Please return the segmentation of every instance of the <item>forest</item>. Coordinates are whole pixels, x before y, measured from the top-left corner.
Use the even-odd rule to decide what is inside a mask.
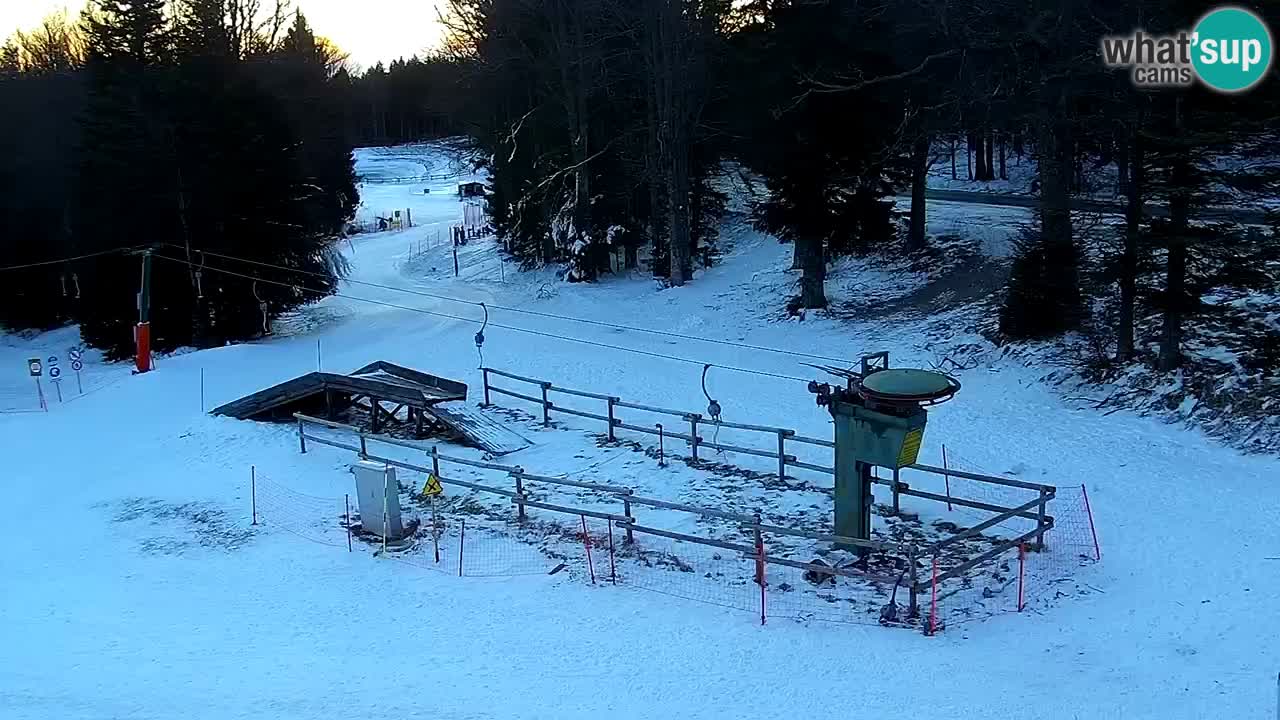
[[[1190,344],[1227,348],[1232,372],[1247,379],[1249,400],[1262,409],[1280,395],[1280,216],[1259,227],[1205,215],[1211,207],[1280,208],[1280,84],[1273,73],[1247,92],[1226,95],[1201,86],[1147,88],[1102,61],[1101,38],[1142,30],[1159,35],[1193,27],[1207,8],[1185,0],[814,1],[810,0],[449,0],[441,15],[446,41],[420,56],[360,69],[311,29],[302,13],[250,0],[95,0],[82,18],[51,17],[40,29],[11,38],[0,52],[0,103],[11,109],[0,120],[0,268],[160,243],[182,247],[190,264],[157,280],[162,349],[246,339],[262,331],[263,318],[317,299],[314,292],[266,286],[244,291],[251,278],[199,276],[200,250],[225,252],[325,274],[322,292],[336,288],[343,266],[332,245],[358,201],[351,149],[464,135],[490,178],[487,199],[491,223],[507,252],[527,267],[563,264],[566,280],[592,282],[609,272],[612,253],[634,268],[643,251],[654,276],[673,287],[697,281],[698,269],[716,262],[718,234],[728,209],[718,178],[735,172],[759,186],[748,220],[794,249],[795,293],[777,304],[798,313],[827,307],[826,271],[840,256],[910,255],[926,261],[948,251],[926,233],[928,172],[959,145],[963,173],[983,182],[1003,178],[1014,156],[1037,167],[1035,219],[1020,234],[1005,293],[990,308],[990,334],[998,343],[1068,339],[1086,371],[1103,380],[1139,367],[1163,375],[1185,368]],[[0,289],[0,323],[19,329],[79,322],[86,342],[129,354],[138,258],[116,253],[6,275]],[[1122,212],[1104,222],[1072,211],[1107,172],[1114,175]],[[1276,3],[1238,2],[1280,28]]]

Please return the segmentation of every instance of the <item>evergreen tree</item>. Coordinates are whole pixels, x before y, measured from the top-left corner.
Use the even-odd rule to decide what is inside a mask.
[[[164,16],[165,0],[90,0],[85,13],[85,31],[88,53],[97,61],[135,67],[154,64],[168,58],[171,48],[171,29]]]
[[[76,243],[86,249],[156,246],[152,283],[153,346],[161,350],[188,344],[214,344],[251,337],[269,330],[271,317],[332,292],[342,265],[331,245],[356,207],[351,148],[345,137],[339,106],[328,93],[326,66],[303,19],[277,54],[247,59],[227,40],[238,32],[219,0],[189,0],[179,6],[171,34],[151,5],[103,2],[89,24],[91,94],[85,118],[86,149],[81,158]],[[137,257],[111,256],[97,264],[83,291],[93,299],[78,316],[85,341],[118,356],[131,353],[138,271]],[[317,273],[320,277],[293,275],[249,265],[230,266],[206,251]],[[262,283],[238,275],[262,277]],[[258,39],[239,47],[264,44]]]
[[[878,14],[838,4],[772,3],[766,20],[741,36],[749,63],[742,74],[753,79],[740,103],[754,125],[741,133],[750,139],[737,148],[746,164],[765,177],[770,197],[756,206],[757,225],[795,245],[796,265],[802,271],[797,307],[822,308],[828,304],[824,288],[828,255],[863,252],[883,246],[894,238],[892,202],[886,199],[903,181],[900,128],[884,119],[904,117],[906,87],[898,83],[885,83],[867,88],[836,86],[819,78],[870,78],[894,75],[899,70],[886,49],[887,30]]]

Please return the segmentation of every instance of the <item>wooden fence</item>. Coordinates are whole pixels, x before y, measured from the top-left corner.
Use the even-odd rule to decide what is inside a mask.
[[[566,515],[608,520],[621,526],[629,543],[636,532],[738,552],[743,559],[756,561],[761,574],[769,563],[827,575],[865,579],[865,573],[852,569],[814,564],[766,554],[763,534],[784,535],[868,550],[902,558],[905,570],[894,584],[908,589],[908,613],[915,615],[922,592],[937,596],[939,584],[1013,549],[1017,549],[1033,537],[1042,548],[1044,533],[1052,528],[1053,518],[1045,513],[1046,504],[1056,496],[1053,487],[960,471],[950,471],[925,465],[912,466],[920,471],[943,473],[1004,486],[1037,491],[1037,497],[1018,506],[1009,508],[913,490],[907,483],[877,479],[882,484],[892,485],[900,493],[996,512],[992,517],[939,542],[928,544],[866,540],[762,523],[760,511],[744,514],[637,496],[632,488],[530,473],[520,466],[466,459],[442,454],[437,447],[369,433],[357,427],[295,413],[301,452],[306,453],[308,442],[351,451],[363,459],[377,461],[395,467],[434,475],[440,482],[508,498],[516,508],[518,520],[526,519],[528,507]],[[753,545],[691,535],[637,523],[634,506],[661,508],[729,521],[754,535]],[[921,577],[917,573],[919,561],[937,557],[944,548],[1013,518],[1036,520],[1034,529],[998,543],[985,552],[943,572]],[[530,500],[526,492],[526,483],[540,483],[597,491],[618,502],[621,512],[605,512]],[[631,429],[616,417],[615,408],[633,408],[691,416],[696,414],[624,402],[615,397],[558,388],[549,383],[518,378],[541,385],[544,401],[502,389],[501,393],[543,404],[545,422],[552,410],[566,412],[545,399],[548,392],[561,392],[608,401],[608,416],[573,410],[571,414],[609,422],[612,428]],[[511,482],[508,488],[462,480],[442,472],[442,463],[504,472]],[[429,467],[370,453],[370,441],[423,452],[430,459]],[[308,426],[327,427],[354,437],[357,445],[307,433]],[[795,434],[785,429],[736,423],[732,426],[772,434],[794,440]],[[487,373],[512,376],[487,368],[485,385],[486,405],[491,391],[501,390],[488,384]],[[698,416],[691,419],[691,433],[680,437],[690,440],[697,437]],[[935,624],[931,616],[926,631],[931,631]],[[787,458],[782,447],[778,457]]]
[[[491,404],[491,394],[501,394],[541,405],[543,425],[549,425],[552,411],[605,422],[609,441],[615,441],[617,430],[625,430],[681,440],[690,446],[690,457],[698,461],[700,446],[777,460],[777,476],[784,479],[788,467],[803,469],[834,477],[834,457],[830,465],[802,462],[787,452],[787,443],[799,443],[834,450],[834,441],[802,436],[793,429],[710,419],[697,412],[658,407],[625,401],[616,396],[567,388],[545,381],[490,368],[482,368],[485,406]],[[913,488],[896,473],[892,478],[873,478],[873,482],[891,488],[894,511],[900,508],[900,496],[904,495],[1000,514],[987,528],[1009,519],[1005,514],[1036,521],[1046,529],[1052,526],[1052,516],[1047,514],[1047,506],[1057,489],[1053,486],[917,463],[907,467],[911,470],[947,477],[958,477],[984,483],[1034,492],[1038,497],[1027,506],[1011,508],[970,499],[928,492]],[[743,447],[712,442],[699,435],[699,428],[707,426],[736,429],[771,436],[761,447]],[[638,410],[677,417],[689,424],[689,432],[670,432],[659,424],[651,427],[625,422],[618,415],[618,408]],[[551,398],[554,393],[602,401],[607,405],[604,414],[560,406]],[[491,375],[535,385],[540,389],[540,398],[493,385]],[[1037,543],[1043,544],[1043,530],[1035,534]]]

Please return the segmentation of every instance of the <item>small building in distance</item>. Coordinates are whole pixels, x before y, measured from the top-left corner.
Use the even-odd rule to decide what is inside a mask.
[[[485,193],[485,187],[483,183],[479,182],[467,182],[459,184],[458,189],[458,193],[459,197],[484,197]]]

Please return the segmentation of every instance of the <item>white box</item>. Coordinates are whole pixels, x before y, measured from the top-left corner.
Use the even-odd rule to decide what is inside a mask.
[[[355,475],[360,523],[363,530],[390,540],[402,538],[404,533],[401,518],[399,502],[399,488],[394,467],[369,461],[361,461],[351,465],[351,472]],[[384,527],[384,512],[387,523]]]

